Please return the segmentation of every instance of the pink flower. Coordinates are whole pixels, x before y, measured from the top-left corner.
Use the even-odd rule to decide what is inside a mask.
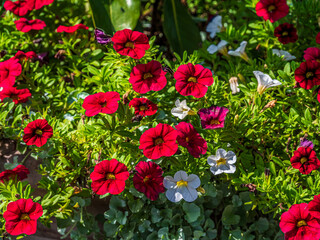
[[[311,48],[307,48],[304,52],[304,59],[307,61],[311,60],[315,60],[320,63],[320,49],[316,47],[309,47]]]
[[[198,111],[199,116],[201,120],[201,122],[202,128],[206,129],[210,129],[223,128],[224,126],[225,118],[227,114],[230,111],[226,108],[217,106],[212,106],[208,108],[203,108]]]
[[[15,83],[15,77],[19,76],[21,74],[22,70],[22,69],[21,65],[17,59],[9,59],[9,60],[2,62],[0,62],[0,87],[7,87],[11,86],[12,87]]]
[[[43,29],[46,25],[44,21],[38,19],[32,20],[28,20],[25,18],[20,18],[20,19],[13,22],[15,23],[17,30],[18,30],[22,32],[28,32],[32,30],[39,30]]]
[[[308,207],[309,213],[314,217],[320,220],[320,195],[316,195],[313,200],[309,202]]]
[[[15,104],[17,104],[27,102],[29,97],[31,97],[31,93],[30,93],[29,89],[17,89],[14,87],[6,87],[1,91],[0,92],[0,101],[3,101],[4,98],[11,98]]]
[[[10,11],[14,13],[16,15],[20,16],[20,17],[25,15],[29,13],[29,9],[27,5],[27,1],[23,0],[20,0],[13,2],[10,0],[6,0],[4,4],[4,8],[8,11]]]

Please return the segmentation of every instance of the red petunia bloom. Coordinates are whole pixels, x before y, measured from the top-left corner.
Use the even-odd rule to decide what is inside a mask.
[[[82,107],[86,110],[85,114],[89,117],[94,116],[100,113],[111,114],[115,113],[117,110],[119,105],[118,102],[120,99],[120,94],[116,92],[111,91],[105,93],[101,92],[91,95],[87,96],[84,100]]]
[[[129,29],[123,29],[125,30],[117,31],[112,38],[113,46],[116,52],[122,55],[129,56],[135,59],[140,59],[145,55],[145,51],[149,49],[150,47],[148,39],[148,37],[144,34],[137,31],[133,31]]]
[[[47,140],[53,136],[53,131],[52,127],[48,124],[47,120],[43,119],[38,119],[36,120],[31,122],[25,127],[24,132],[23,141],[28,145],[35,145],[38,147],[40,147],[46,144]]]
[[[162,176],[163,172],[160,166],[153,162],[149,161],[150,162],[145,162],[141,161],[135,166],[135,170],[137,171],[133,178],[133,183],[135,188],[140,192],[145,193],[146,197],[153,201],[157,200],[160,193],[163,193],[165,190],[163,185],[163,181],[164,177]]]
[[[18,30],[22,32],[28,32],[32,30],[40,30],[47,26],[46,25],[44,21],[38,19],[32,20],[28,20],[25,18],[20,18],[20,19],[13,22],[15,23],[17,30]]]
[[[60,25],[57,29],[58,34],[59,33],[64,32],[68,33],[72,33],[80,29],[88,30],[90,28],[83,24],[77,24],[73,26],[64,26]]]
[[[37,10],[43,7],[43,6],[52,4],[55,1],[53,0],[27,0],[27,4],[30,11],[35,10]]]
[[[309,47],[311,48],[307,48],[304,52],[304,58],[306,61],[315,60],[320,63],[320,49],[316,47]]]
[[[317,169],[320,167],[320,162],[316,155],[316,152],[310,147],[299,147],[294,153],[294,155],[290,160],[292,167],[296,169],[299,169],[300,173],[304,174],[308,174]]]
[[[302,88],[309,90],[310,89],[314,86],[316,85],[320,85],[320,63],[314,60],[309,60],[311,61],[302,62],[299,67],[295,70],[295,79],[299,84]]]
[[[269,19],[272,23],[286,16],[289,12],[289,7],[287,4],[286,0],[260,0],[256,5],[256,14],[264,19],[265,21]]]
[[[15,104],[27,102],[29,97],[31,97],[31,94],[29,90],[27,89],[17,89],[14,87],[5,87],[0,93],[0,101],[3,101],[4,98],[11,98]]]
[[[134,107],[135,109],[135,115],[148,116],[154,115],[157,111],[158,108],[156,104],[153,103],[153,102],[146,98],[133,98],[129,103],[129,107]]]
[[[213,77],[212,73],[209,69],[205,68],[201,65],[197,64],[196,66],[191,63],[179,66],[177,70],[174,74],[174,78],[177,80],[175,85],[176,89],[181,95],[186,96],[192,95],[197,98],[201,98],[206,94],[208,87],[213,84]]]
[[[21,64],[20,64],[18,60],[14,59],[10,59],[3,62],[0,62],[0,87],[7,87],[11,86],[12,87],[15,83],[15,77],[19,76],[21,74],[22,70]]]
[[[200,157],[200,154],[205,154],[207,150],[207,143],[205,139],[201,137],[201,136],[192,125],[192,124],[184,122],[181,122],[175,127],[178,133],[177,140],[179,145],[186,147],[188,151],[193,157],[198,158]]]
[[[210,129],[223,128],[226,116],[229,111],[227,108],[223,107],[216,106],[212,106],[208,108],[203,108],[198,111],[198,114],[200,118],[201,122],[202,128],[206,129]]]
[[[92,181],[91,187],[94,192],[99,195],[103,195],[109,193],[114,195],[119,194],[125,189],[125,182],[129,177],[129,173],[126,166],[122,163],[118,162],[115,158],[110,160],[106,160],[102,161],[95,166],[94,170],[91,174],[90,177]]]
[[[16,177],[18,181],[21,181],[27,178],[30,173],[28,169],[24,166],[22,165],[18,165],[17,167],[11,170],[6,170],[0,173],[0,180],[3,184],[5,180],[6,181],[8,181],[11,179],[15,179]]]
[[[279,225],[281,229],[285,234],[285,240],[318,240],[320,236],[320,221],[313,217],[309,212],[307,208],[307,203],[302,203],[300,204],[295,204],[291,206],[289,210],[281,215],[281,220]]]
[[[320,104],[320,88],[317,93],[317,99]]]
[[[274,32],[274,36],[278,38],[279,42],[280,42],[283,44],[287,44],[291,42],[296,42],[298,38],[297,31],[293,24],[285,23],[281,24],[275,28]]]
[[[160,62],[153,60],[146,64],[139,64],[133,67],[133,68],[130,74],[129,83],[131,83],[134,91],[135,91],[142,94],[146,93],[150,91],[159,91],[163,89],[166,85],[167,84],[167,80],[165,76],[166,74],[167,73],[162,70],[162,66]]]
[[[320,32],[319,32],[316,37],[316,43],[319,44],[320,44]]]
[[[316,218],[320,220],[320,195],[316,195],[313,200],[308,203],[308,210],[311,215]]]
[[[21,0],[20,0],[13,2],[10,0],[6,0],[4,4],[4,8],[8,11],[10,11],[14,13],[16,15],[20,16],[20,17],[25,15],[29,13],[29,9],[27,3],[29,1]]]
[[[140,140],[140,144],[139,149],[142,149],[145,156],[150,159],[157,159],[163,156],[167,156],[168,157],[174,155],[178,149],[178,145],[176,142],[177,132],[174,128],[167,124],[159,123],[156,127],[147,130],[141,135]]]
[[[35,202],[31,199],[20,199],[14,202],[10,202],[7,206],[7,210],[4,212],[3,216],[6,222],[5,227],[6,230],[9,234],[14,235],[26,234],[29,235],[35,234],[37,229],[37,219],[41,217],[43,213],[43,210],[40,204]]]
[[[26,53],[22,51],[18,51],[15,55],[14,58],[19,60],[19,61],[36,59],[37,58],[37,54],[33,51],[26,52]]]

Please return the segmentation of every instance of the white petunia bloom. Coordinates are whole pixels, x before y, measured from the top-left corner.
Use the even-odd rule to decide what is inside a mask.
[[[175,105],[176,107],[171,110],[172,115],[173,115],[179,118],[179,119],[183,119],[184,118],[188,115],[193,115],[193,111],[187,106],[186,101],[187,100],[183,100],[181,103],[179,99],[177,99],[175,103]]]
[[[233,165],[236,161],[237,158],[236,157],[235,153],[231,151],[226,152],[226,150],[222,149],[218,149],[216,153],[216,155],[212,155],[208,157],[207,161],[210,166],[210,171],[215,175],[217,175],[223,173],[233,173],[236,171],[236,167],[237,166]]]
[[[200,185],[201,184],[200,180],[198,176],[194,174],[189,175],[184,171],[179,171],[175,173],[174,177],[168,176],[164,177],[163,183],[165,188],[169,190],[166,191],[166,197],[172,202],[178,202],[182,199],[183,199],[188,202],[192,202],[196,200],[198,196],[197,190],[196,190]]]
[[[217,32],[221,32],[222,26],[222,17],[219,15],[218,15],[212,19],[209,23],[206,28],[206,31],[210,33],[210,37],[213,38],[215,37]]]
[[[218,45],[215,45],[213,44],[208,47],[207,50],[210,54],[213,54],[217,52],[218,51],[222,54],[226,56],[227,54],[227,50],[226,46],[228,43],[227,41],[223,40],[219,42]]]
[[[234,51],[232,50],[228,51],[228,54],[232,56],[235,56],[240,57],[246,61],[248,62],[249,60],[249,58],[246,53],[245,50],[247,43],[248,42],[244,41],[240,43],[240,47],[239,47]]]
[[[258,81],[258,86],[257,90],[259,94],[263,94],[264,91],[268,88],[280,85],[282,84],[281,82],[275,79],[273,80],[268,74],[264,74],[263,72],[258,71],[254,71],[253,73],[257,79]]]
[[[283,60],[288,61],[296,59],[296,57],[292,55],[288,52],[283,50],[273,49],[272,48],[272,53],[280,57],[284,56],[283,57]]]
[[[241,91],[240,90],[238,87],[239,86],[238,82],[238,78],[236,77],[231,77],[229,80],[231,91],[232,89],[232,94],[235,94]]]

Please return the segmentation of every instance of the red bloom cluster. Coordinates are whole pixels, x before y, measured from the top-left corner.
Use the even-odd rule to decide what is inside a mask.
[[[22,69],[21,65],[17,59],[9,59],[9,60],[2,62],[0,62],[0,87],[6,88],[7,87],[12,87],[15,83],[15,78],[21,74],[22,70]]]
[[[114,195],[119,194],[125,189],[125,182],[129,177],[129,173],[126,166],[122,163],[118,162],[115,158],[110,160],[106,160],[102,161],[95,166],[94,170],[91,174],[90,177],[92,181],[91,187],[94,192],[99,195],[103,195],[107,193],[114,194]]]
[[[29,169],[22,165],[18,165],[18,166],[11,170],[6,170],[0,173],[0,180],[3,184],[5,181],[9,181],[11,179],[15,179],[15,178],[19,181],[21,181],[27,178],[29,173]]]
[[[23,141],[28,145],[35,145],[38,147],[40,147],[46,144],[47,140],[53,136],[53,130],[52,128],[45,119],[39,119],[29,123],[25,128],[24,131]]]
[[[27,102],[28,98],[31,97],[31,94],[29,90],[27,89],[17,89],[14,87],[12,87],[8,86],[10,87],[6,87],[1,91],[0,92],[0,101],[3,101],[4,98],[11,98],[15,104],[17,104]]]
[[[137,31],[133,31],[129,29],[123,29],[125,30],[117,31],[112,38],[113,46],[116,52],[117,52],[122,55],[129,56],[135,59],[140,59],[145,55],[145,51],[149,49],[150,47],[148,39],[148,37],[144,34]]]
[[[316,47],[309,47],[311,48],[307,48],[304,52],[304,59],[307,61],[315,60],[320,63],[320,49]]]
[[[130,74],[129,83],[131,83],[134,91],[135,91],[142,94],[146,93],[150,91],[159,91],[163,89],[166,85],[167,84],[167,80],[165,76],[167,74],[162,69],[161,63],[157,61],[153,60],[146,64],[139,64],[133,67],[133,68]]]
[[[303,89],[310,89],[316,85],[320,85],[320,63],[315,60],[309,60],[301,63],[299,67],[295,70],[295,79]]]
[[[281,24],[279,26],[275,28],[274,32],[274,36],[278,38],[279,41],[283,44],[287,44],[291,42],[296,42],[298,38],[297,31],[293,24],[285,23]]]
[[[34,51],[30,51],[25,53],[25,52],[19,50],[15,55],[14,58],[20,60],[18,61],[28,60],[32,60],[37,58],[38,57],[36,53]]]
[[[41,8],[46,5],[48,5],[54,2],[54,0],[20,0],[13,2],[11,0],[7,0],[4,4],[4,8],[9,11],[13,12],[14,14],[19,16],[23,16],[27,14],[31,11],[33,10],[37,10]]]
[[[28,20],[25,18],[20,18],[20,19],[13,22],[15,23],[17,30],[18,30],[22,32],[28,32],[32,30],[39,30],[43,29],[46,25],[44,21],[38,19],[32,20]]]
[[[320,162],[316,155],[316,152],[310,147],[299,147],[294,153],[294,155],[290,160],[291,163],[293,168],[298,169],[303,174],[308,174],[317,169],[320,167]]]
[[[57,29],[58,34],[59,33],[64,32],[68,33],[72,33],[80,29],[88,30],[88,27],[86,25],[82,24],[77,24],[73,26],[64,26],[60,25]]]
[[[272,23],[286,16],[289,12],[289,7],[287,4],[286,0],[260,0],[256,5],[256,14],[264,19],[265,21],[269,19]]]
[[[35,234],[37,229],[37,219],[41,217],[43,213],[43,210],[40,204],[35,202],[31,199],[20,199],[14,202],[10,202],[7,206],[7,210],[4,212],[3,216],[6,222],[5,227],[6,230],[9,234],[14,235],[26,234],[29,235]]]
[[[320,32],[319,32],[316,37],[316,43],[319,44],[320,44]]]
[[[149,116],[154,115],[157,111],[157,105],[155,104],[151,101],[145,98],[133,98],[129,103],[129,107],[134,107],[135,109],[135,115],[145,116]]]

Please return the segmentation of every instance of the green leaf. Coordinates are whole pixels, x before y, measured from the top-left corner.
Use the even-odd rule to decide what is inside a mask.
[[[199,30],[195,23],[189,14],[186,8],[181,4],[180,0],[164,0],[164,21],[163,26],[164,32],[171,46],[175,52],[182,56],[184,51],[191,53],[195,50],[199,48],[199,44],[201,43],[201,39]]]
[[[106,236],[109,237],[113,237],[117,231],[118,227],[118,225],[109,223],[107,222],[105,222],[103,226],[104,231],[106,232]]]
[[[135,200],[132,200],[128,202],[129,207],[132,212],[134,213],[138,213],[142,208],[144,204],[143,201],[142,201],[139,199]]]
[[[200,209],[196,204],[192,203],[184,203],[183,206],[183,210],[184,210],[186,214],[185,219],[190,223],[195,222],[198,218],[200,215]]]
[[[114,33],[114,29],[110,19],[109,8],[110,10],[110,0],[89,0],[92,12],[94,25],[96,28],[100,28],[104,30],[105,32],[109,34],[113,34]]]
[[[116,31],[126,29],[133,29],[136,27],[140,14],[141,1],[139,0],[113,0],[110,6],[110,14],[112,23]]]
[[[222,221],[224,225],[233,225],[238,224],[240,220],[240,216],[236,215],[235,214],[235,210],[233,206],[231,205],[227,205],[229,206],[226,206],[222,214]]]

